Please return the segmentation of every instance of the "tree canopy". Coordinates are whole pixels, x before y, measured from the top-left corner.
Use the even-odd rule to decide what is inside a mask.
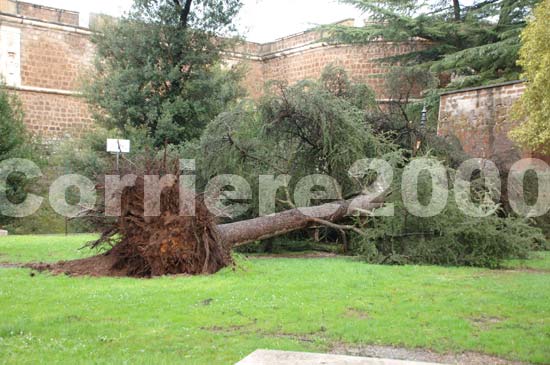
[[[341,0],[342,2],[354,5],[369,15],[369,23],[360,28],[337,26],[329,26],[334,41],[358,44],[363,44],[383,39],[387,41],[406,42],[416,38],[421,38],[427,41],[421,49],[391,58],[391,61],[409,66],[419,66],[441,74],[446,73],[453,78],[449,88],[458,88],[518,79],[521,69],[516,63],[520,46],[520,34],[532,9],[541,0],[476,0],[470,5],[466,5],[460,0],[417,1],[407,0]]]
[[[511,132],[511,137],[525,147],[538,152],[550,153],[550,30],[550,1],[543,1],[535,11],[535,19],[527,26],[522,35],[522,47],[520,53],[519,65],[523,67],[525,71],[523,75],[528,81],[527,89],[516,106],[515,117],[525,120],[520,126]]]
[[[23,115],[20,109],[14,104],[16,100],[10,96],[6,90],[0,84],[0,161],[13,157],[17,157],[19,151],[25,140],[25,130],[23,122]]]
[[[136,0],[129,14],[121,19],[106,21],[92,38],[97,50],[93,77],[86,89],[89,101],[96,108],[96,118],[108,128],[144,127],[149,130],[157,146],[167,143],[177,144],[190,139],[199,137],[205,125],[225,108],[227,104],[242,93],[238,83],[240,71],[232,69],[225,69],[220,64],[220,54],[230,41],[222,36],[230,35],[233,30],[231,22],[240,8],[240,0]]]

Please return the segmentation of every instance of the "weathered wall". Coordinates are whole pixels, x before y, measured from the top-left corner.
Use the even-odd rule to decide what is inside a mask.
[[[67,10],[59,9],[18,1],[10,1],[13,5],[7,3],[9,2],[5,1],[4,2],[9,10],[14,13],[31,18],[57,23],[78,26],[79,24],[79,13],[77,12]],[[16,11],[13,11],[14,7]]]
[[[264,64],[264,79],[269,80],[284,80],[291,84],[303,79],[317,79],[326,66],[332,64],[344,67],[354,81],[367,83],[373,88],[379,99],[384,99],[384,74],[388,72],[389,66],[378,61],[378,59],[404,53],[408,45],[401,45],[381,42],[366,46],[332,46],[320,44],[283,56],[266,57]]]
[[[69,136],[77,137],[94,126],[87,106],[79,94],[82,75],[90,65],[94,50],[89,38],[91,33],[87,30],[78,27],[79,19],[78,13],[44,7],[26,3],[2,0],[0,6],[2,12],[11,11],[12,15],[4,14],[0,15],[0,58],[3,74],[8,86],[19,96],[25,116],[25,122],[31,133],[38,133],[45,141]]]
[[[492,160],[500,166],[507,169],[515,162],[526,157],[536,157],[550,161],[548,157],[538,155],[521,149],[508,138],[509,131],[519,123],[510,117],[511,108],[517,99],[525,92],[526,83],[518,81],[503,84],[455,91],[441,95],[440,106],[438,134],[442,136],[454,136],[458,138],[464,148],[465,152],[475,157],[480,157]]]
[[[87,34],[38,27],[30,25],[23,25],[21,35],[21,68],[22,84],[36,87],[74,91],[79,89],[81,85],[80,77],[90,64],[94,50]]]
[[[382,63],[379,59],[405,53],[413,49],[417,49],[423,46],[421,41],[406,43],[376,42],[366,46],[333,45],[323,42],[324,35],[320,32],[314,31],[308,31],[283,38],[270,43],[262,44],[247,42],[236,48],[236,59],[245,60],[251,73],[244,80],[251,97],[258,98],[262,93],[264,82],[274,80],[285,81],[291,84],[304,79],[318,79],[325,67],[332,64],[344,67],[354,81],[367,83],[373,88],[379,99],[385,99],[384,80],[384,74],[388,72],[390,65]],[[349,20],[341,23],[348,24]]]
[[[86,102],[79,96],[20,90],[18,92],[19,100],[22,102],[25,114],[25,122],[29,131],[39,135],[46,140],[58,139],[68,137],[80,137],[84,132],[88,131],[92,128],[94,123]]]
[[[91,33],[89,29],[79,28],[79,13],[10,0],[0,0],[0,44],[0,71],[9,85],[20,97],[25,115],[25,122],[31,131],[39,134],[46,140],[69,136],[77,137],[94,126],[91,115],[79,94],[81,78],[93,58],[94,50],[89,38]],[[328,64],[342,65],[354,80],[369,83],[377,93],[379,99],[384,99],[383,74],[388,71],[387,65],[380,64],[376,59],[402,53],[413,47],[418,47],[421,43],[395,44],[382,42],[363,47],[327,45],[321,41],[323,34],[312,30],[264,44],[245,42],[237,47],[234,52],[226,56],[228,65],[244,63],[248,71],[242,83],[251,97],[257,99],[263,94],[264,83],[271,80],[286,81],[291,84],[303,79],[317,79]]]

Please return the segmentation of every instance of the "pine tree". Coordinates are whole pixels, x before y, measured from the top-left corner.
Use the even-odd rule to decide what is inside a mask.
[[[419,1],[401,0],[341,0],[345,3],[352,4],[369,15],[370,22],[362,28],[348,28],[340,26],[329,26],[333,41],[357,44],[363,44],[382,39],[387,41],[406,42],[416,38],[421,38],[428,41],[423,49],[389,59],[396,63],[419,66],[441,74],[446,73],[452,75],[453,81],[448,88],[458,88],[518,79],[521,71],[516,63],[520,46],[520,34],[532,9],[541,0],[477,0],[471,5],[465,6],[458,0]]]

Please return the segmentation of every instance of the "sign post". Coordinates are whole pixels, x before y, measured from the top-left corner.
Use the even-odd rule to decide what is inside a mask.
[[[129,153],[130,151],[130,142],[129,140],[117,139],[107,139],[107,146],[106,148],[107,152],[113,153],[116,154],[116,166],[117,172],[121,172],[119,170],[119,162],[120,154],[123,153]]]

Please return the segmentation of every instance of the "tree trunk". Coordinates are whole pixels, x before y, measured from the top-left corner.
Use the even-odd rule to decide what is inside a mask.
[[[313,224],[319,224],[319,219],[331,222],[335,222],[339,221],[358,210],[372,210],[381,206],[380,200],[373,200],[366,196],[360,196],[352,200],[335,202],[313,207],[294,209],[287,211],[253,219],[217,226],[220,235],[226,244],[236,247],[241,245],[282,235],[294,231],[306,228]]]
[[[185,0],[185,4],[182,4],[180,0],[174,0],[174,5],[176,6],[176,10],[179,14],[180,20],[180,26],[183,28],[187,28],[188,24],[188,20],[191,9],[192,3],[193,0]]]
[[[459,0],[453,0],[454,19],[456,21],[460,21],[461,19],[461,8]]]

